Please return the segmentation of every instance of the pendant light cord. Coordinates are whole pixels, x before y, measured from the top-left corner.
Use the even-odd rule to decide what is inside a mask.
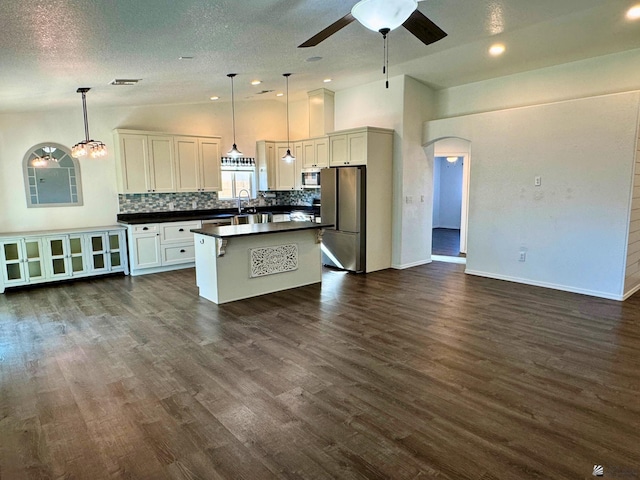
[[[233,144],[235,147],[236,143],[236,139],[235,120],[235,112],[234,91],[234,78],[236,74],[227,74],[229,75],[227,76],[231,78],[232,100],[232,115],[233,137]]]
[[[286,76],[285,74],[286,80],[286,84],[287,106],[286,110],[287,122],[287,146],[289,150],[290,148],[290,136],[289,115],[289,91],[288,84],[289,74],[287,74]]]
[[[387,28],[383,28],[379,30],[383,37],[383,74],[386,75],[386,88],[389,89],[389,70],[388,66],[389,62],[388,43],[388,35],[391,30]]]

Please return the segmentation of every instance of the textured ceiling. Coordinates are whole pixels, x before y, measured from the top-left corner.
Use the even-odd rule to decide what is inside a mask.
[[[322,87],[338,90],[382,78],[382,37],[354,22],[316,47],[299,50],[296,46],[350,11],[355,1],[335,0],[12,0],[3,2],[0,17],[0,112],[14,112],[80,104],[77,86],[93,87],[87,98],[90,106],[198,103],[218,94],[222,101],[230,99],[229,72],[239,73],[235,80],[236,98],[273,98],[274,93],[258,94],[263,90],[283,90],[282,72],[293,72],[290,82],[291,99],[304,98],[307,91]],[[439,89],[541,67],[640,47],[640,22],[626,22],[625,12],[635,2],[626,0],[424,0],[418,8],[449,34],[444,40],[426,47],[402,28],[390,34],[390,76],[405,73]],[[507,52],[497,59],[486,55],[489,45],[498,40],[507,46]],[[136,87],[119,87],[107,85],[114,78],[142,78]],[[262,79],[262,85],[250,86],[252,79]],[[329,86],[321,82],[326,76],[334,79]],[[306,62],[312,56],[323,57],[320,61]],[[179,56],[193,56],[193,60],[178,60]]]

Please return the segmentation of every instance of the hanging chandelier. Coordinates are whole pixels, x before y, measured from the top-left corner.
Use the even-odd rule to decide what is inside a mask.
[[[72,147],[72,156],[75,158],[83,157],[88,155],[93,158],[103,157],[107,155],[107,149],[105,144],[99,141],[91,140],[89,134],[86,100],[86,93],[91,89],[86,87],[77,88],[77,93],[82,93],[83,112],[85,135],[85,139]]]
[[[235,111],[234,92],[234,88],[233,83],[234,77],[238,74],[232,73],[227,75],[231,80],[232,105],[232,118],[233,140],[233,145],[231,150],[227,154],[228,157],[234,158],[238,158],[243,156],[242,152],[239,151],[236,144],[235,118]]]
[[[286,78],[286,102],[287,134],[287,149],[286,153],[282,158],[285,162],[290,163],[295,161],[295,156],[292,155],[290,149],[289,126],[289,91],[288,87],[289,77],[292,73],[286,73],[282,75]]]

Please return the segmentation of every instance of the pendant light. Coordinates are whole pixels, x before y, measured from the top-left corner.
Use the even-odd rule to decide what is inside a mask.
[[[289,94],[288,87],[289,77],[292,73],[286,73],[282,75],[286,78],[286,104],[287,112],[286,110],[287,124],[287,149],[286,153],[282,158],[285,162],[290,163],[295,161],[295,157],[291,153],[290,149],[289,126]]]
[[[227,154],[228,157],[234,158],[238,158],[243,156],[242,152],[239,151],[236,144],[235,119],[235,114],[234,91],[234,87],[233,83],[234,77],[238,74],[232,73],[227,75],[231,80],[232,105],[232,118],[233,140],[233,145],[231,150]]]
[[[75,158],[79,158],[88,155],[93,158],[103,157],[107,155],[107,150],[106,145],[102,142],[90,139],[89,133],[86,100],[86,93],[91,89],[86,87],[77,88],[77,93],[82,93],[83,112],[85,135],[85,139],[72,147],[72,156]]]

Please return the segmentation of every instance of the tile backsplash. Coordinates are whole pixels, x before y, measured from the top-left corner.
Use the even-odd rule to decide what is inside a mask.
[[[216,192],[195,192],[191,193],[154,193],[132,194],[119,194],[119,213],[140,213],[176,211],[234,208],[238,205],[236,200],[218,200]],[[268,192],[258,192],[258,198],[249,202],[249,206],[304,205],[311,205],[314,198],[319,198],[320,194],[319,190],[302,190],[304,191]],[[247,200],[243,200],[244,207]],[[270,196],[275,193],[275,197]]]

